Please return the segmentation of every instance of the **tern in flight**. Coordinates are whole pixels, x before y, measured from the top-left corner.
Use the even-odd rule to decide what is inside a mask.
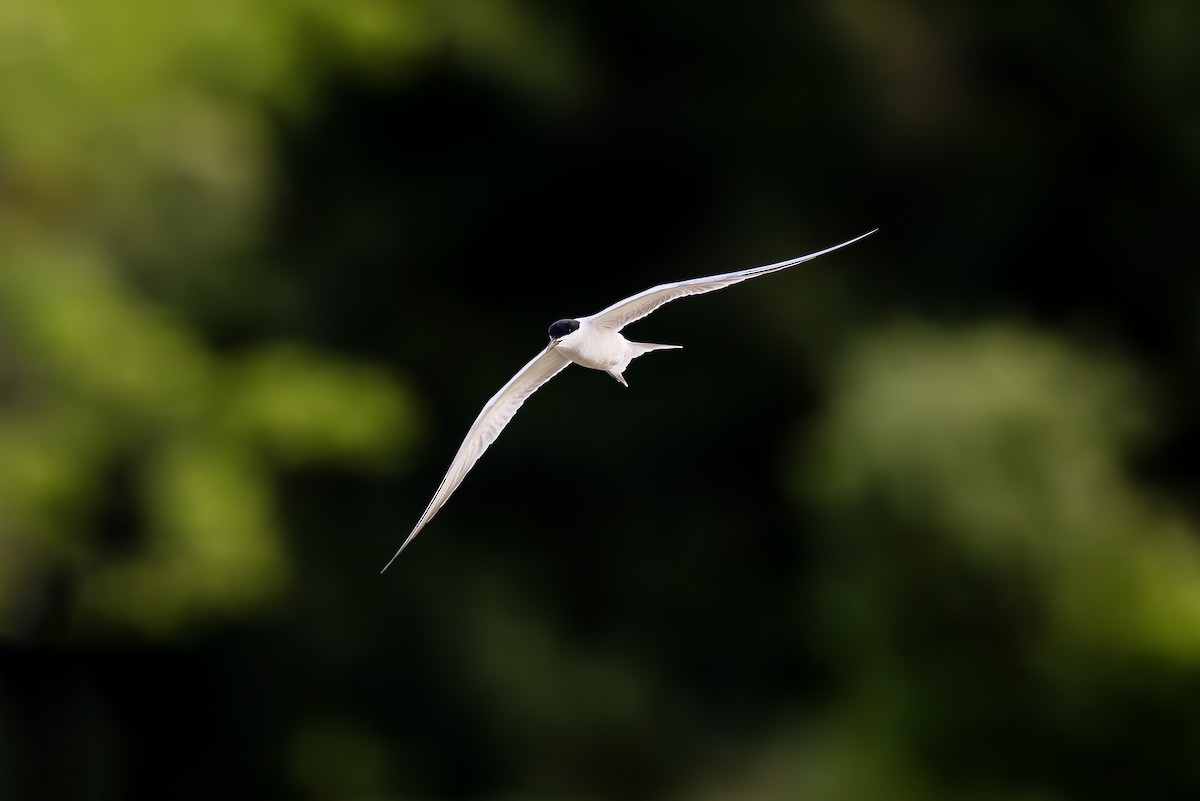
[[[844,247],[875,233],[876,229],[845,242],[810,254],[768,265],[734,272],[658,285],[620,301],[593,315],[556,321],[549,328],[549,344],[511,379],[487,402],[469,430],[433,498],[413,529],[383,570],[387,569],[442,507],[485,451],[494,442],[522,405],[534,392],[573,362],[584,367],[606,372],[622,385],[629,386],[622,374],[633,359],[651,351],[678,348],[683,346],[635,342],[628,340],[620,333],[625,326],[647,316],[666,303],[687,296],[706,293],[803,263]]]

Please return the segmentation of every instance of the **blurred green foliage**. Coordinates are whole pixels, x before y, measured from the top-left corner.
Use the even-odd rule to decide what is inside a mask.
[[[171,309],[138,291],[138,277],[148,271],[217,270],[258,238],[272,168],[266,109],[301,107],[322,70],[309,55],[318,42],[330,62],[394,63],[420,50],[428,35],[417,8],[365,0],[332,11],[319,3],[220,3],[184,9],[155,4],[17,3],[0,12],[4,83],[0,93],[0,156],[5,184],[0,249],[0,337],[5,391],[0,406],[0,549],[0,632],[20,631],[45,600],[42,585],[68,565],[83,572],[74,604],[80,616],[162,635],[214,615],[234,615],[276,597],[288,576],[272,494],[277,465],[333,460],[382,465],[392,461],[414,434],[415,410],[402,386],[379,369],[326,357],[296,343],[263,343],[231,353],[216,350],[184,309]],[[114,492],[113,471],[125,477],[125,486]]]
[[[1200,200],[1200,5],[1184,0],[1078,8],[1066,4],[884,0],[709,6],[672,2],[537,4],[521,0],[281,0],[193,5],[17,0],[0,8],[0,798],[285,798],[958,799],[1037,801],[1200,797],[1200,525],[1196,522],[1200,253],[1183,235]],[[629,392],[574,368],[538,393],[410,552],[383,578],[375,575],[419,513],[477,408],[537,348],[551,319],[592,311],[647,285],[806,253],[878,225],[878,236],[798,270],[671,306],[630,333],[687,347],[635,366]]]
[[[1128,474],[1129,449],[1148,433],[1148,406],[1137,377],[1118,360],[1085,352],[1009,324],[962,331],[909,324],[883,331],[858,343],[837,367],[831,404],[812,447],[803,449],[798,483],[829,518],[819,548],[829,566],[810,602],[821,645],[842,676],[848,701],[831,725],[845,774],[836,776],[846,798],[878,798],[880,774],[917,772],[927,797],[986,797],[1008,783],[1013,798],[1038,789],[1006,756],[978,748],[979,739],[1017,743],[1012,750],[1044,749],[1056,759],[1076,758],[1080,723],[1090,741],[1139,766],[1149,787],[1155,759],[1105,721],[1144,706],[1174,716],[1166,697],[1186,693],[1200,667],[1200,533],[1185,511],[1138,485]],[[880,726],[890,733],[886,738],[862,739],[844,734]],[[1200,745],[1200,728],[1188,721],[1182,749]],[[1100,781],[1085,776],[1075,791],[1098,794]],[[859,777],[856,764],[886,764],[872,777]],[[1052,725],[1031,730],[1038,717]]]

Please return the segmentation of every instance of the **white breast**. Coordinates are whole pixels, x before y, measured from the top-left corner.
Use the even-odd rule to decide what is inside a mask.
[[[627,340],[619,333],[606,328],[596,327],[585,321],[581,321],[581,327],[562,339],[557,347],[558,351],[577,364],[588,368],[606,371],[628,363],[631,356]]]

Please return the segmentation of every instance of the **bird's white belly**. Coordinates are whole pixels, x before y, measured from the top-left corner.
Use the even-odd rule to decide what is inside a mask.
[[[601,329],[591,329],[585,337],[564,339],[557,347],[559,351],[573,362],[587,368],[607,371],[629,361],[629,348],[626,340],[620,333]]]

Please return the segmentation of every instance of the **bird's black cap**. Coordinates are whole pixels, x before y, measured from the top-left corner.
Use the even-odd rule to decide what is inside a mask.
[[[549,335],[551,339],[559,339],[575,331],[580,327],[580,323],[576,320],[570,319],[556,321],[549,328]]]

